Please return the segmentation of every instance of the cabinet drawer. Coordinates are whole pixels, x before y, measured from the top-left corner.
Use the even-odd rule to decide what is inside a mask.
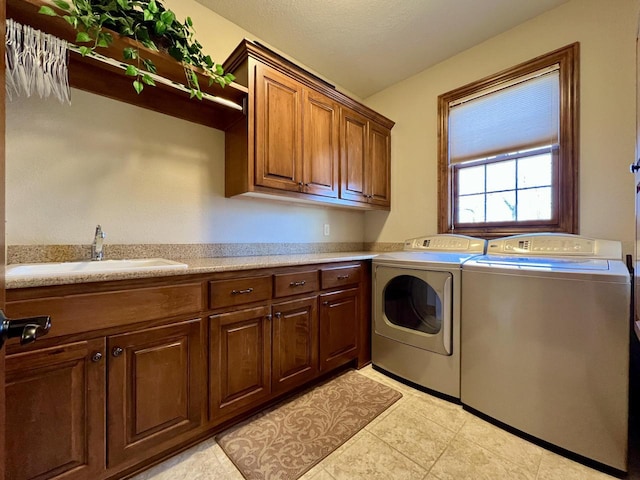
[[[312,271],[300,272],[274,275],[275,297],[280,297],[312,292],[318,289],[318,273],[317,269]]]
[[[237,279],[213,281],[209,281],[209,308],[214,309],[225,307],[266,300],[271,297],[271,275]]]
[[[354,266],[334,267],[321,270],[321,283],[322,289],[332,288],[355,284],[360,282],[361,278],[361,273],[362,267],[359,265],[352,265]]]

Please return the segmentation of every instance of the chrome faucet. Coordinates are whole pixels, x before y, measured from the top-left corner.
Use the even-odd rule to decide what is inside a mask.
[[[102,261],[104,256],[103,247],[103,241],[106,235],[102,230],[101,225],[97,225],[95,232],[94,240],[92,245],[91,252],[91,260],[98,261]]]

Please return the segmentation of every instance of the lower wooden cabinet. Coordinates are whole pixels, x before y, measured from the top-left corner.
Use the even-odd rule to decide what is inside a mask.
[[[204,390],[205,378],[202,321],[197,319],[120,335],[109,336],[107,341],[108,361],[108,381],[109,389],[107,402],[108,422],[108,467],[136,457],[143,458],[159,446],[166,448],[182,440],[180,435],[195,429],[203,423]]]
[[[271,394],[271,319],[269,306],[261,306],[253,308],[210,316],[210,395],[211,399],[210,416],[213,421],[219,421],[259,403]]]
[[[352,289],[324,294],[320,296],[320,370],[324,372],[333,369],[350,361],[358,355],[360,322],[359,288]]]
[[[52,478],[70,480],[96,479],[104,471],[105,451],[104,405],[105,397],[105,382],[104,339],[70,343],[26,353],[11,355],[6,358],[6,478],[14,480]]]
[[[317,296],[273,304],[272,309],[273,313],[272,336],[273,340],[272,353],[272,384],[274,392],[281,392],[289,390],[314,378],[318,372],[318,329]]]

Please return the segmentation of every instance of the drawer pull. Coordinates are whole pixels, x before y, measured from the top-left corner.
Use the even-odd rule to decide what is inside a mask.
[[[351,276],[348,274],[344,275],[339,275],[337,276],[337,280],[345,280],[349,278]]]
[[[113,357],[119,357],[125,351],[120,347],[115,347],[114,349],[113,347],[112,353]]]
[[[291,287],[295,287],[304,286],[306,283],[306,281],[302,280],[303,281],[291,282],[290,281],[290,285]]]
[[[100,352],[95,352],[92,356],[91,360],[95,363],[99,362],[103,357],[102,353]]]
[[[232,290],[231,293],[232,295],[249,294],[253,292],[253,288],[246,288],[248,289],[238,290]]]

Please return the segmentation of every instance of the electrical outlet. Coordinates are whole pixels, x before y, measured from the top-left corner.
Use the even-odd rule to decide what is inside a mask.
[[[330,234],[330,224],[324,224],[324,236],[329,236]]]

